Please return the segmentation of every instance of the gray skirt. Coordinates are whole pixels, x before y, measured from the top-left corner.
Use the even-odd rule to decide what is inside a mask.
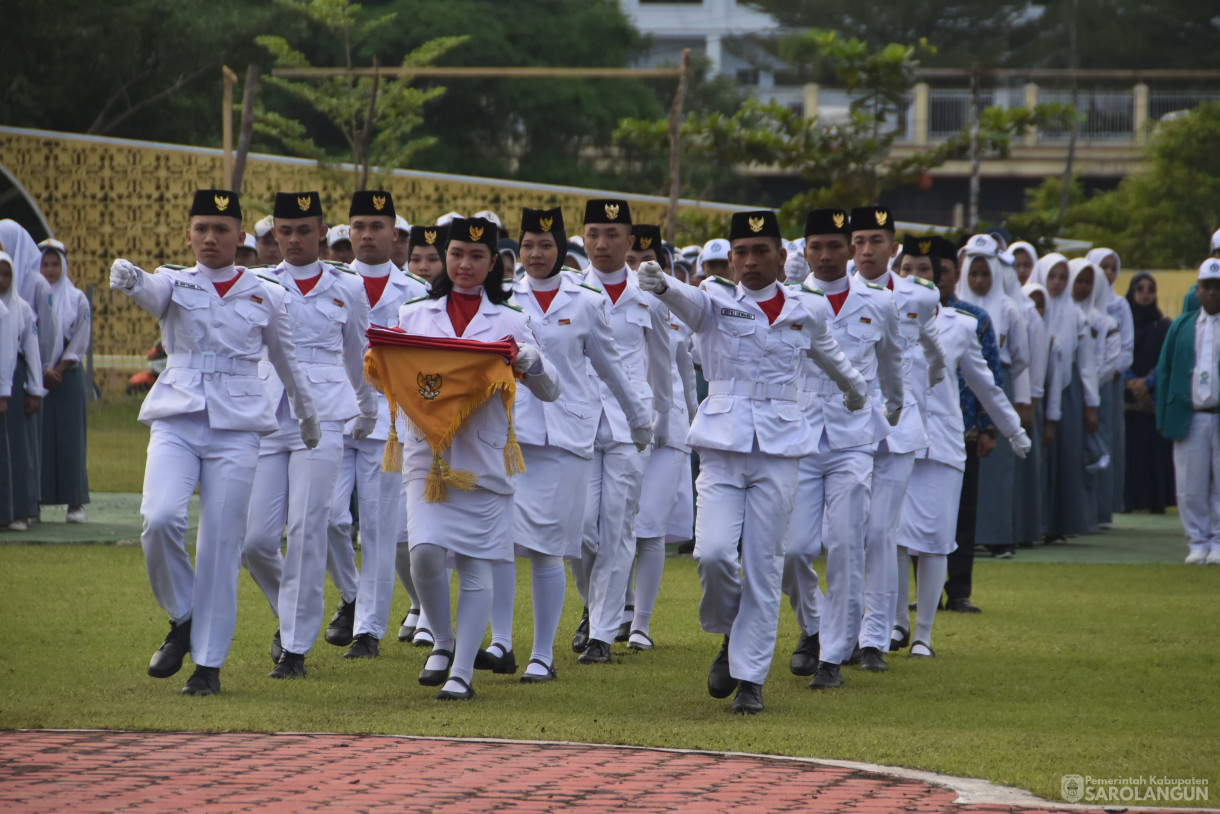
[[[1117,461],[1114,459],[1115,437],[1123,426],[1121,413],[1118,417],[1119,421],[1115,422],[1114,405],[1120,384],[1116,378],[1100,386],[1100,405],[1098,409],[1101,440],[1111,455],[1111,462],[1108,468],[1094,473],[1094,495],[1096,507],[1096,518],[1098,523],[1109,523],[1113,520],[1114,504],[1115,473],[1123,470],[1116,468]]]
[[[42,409],[42,460],[41,503],[45,505],[58,505],[77,506],[89,503],[89,491],[87,465],[87,393],[83,368],[78,363],[64,373],[62,385],[44,398]]]
[[[1038,399],[1034,407],[1034,427],[1030,434],[1031,449],[1025,460],[1015,460],[1014,481],[1014,540],[1018,543],[1029,543],[1041,540],[1044,533],[1043,476],[1044,471],[1042,438],[1044,410],[1043,399]]]
[[[975,545],[994,546],[1010,546],[1016,543],[1014,523],[1014,510],[1016,506],[1014,484],[1016,457],[1007,441],[1000,437],[993,452],[979,461],[978,495],[975,534]],[[1009,366],[1004,365],[1004,392],[1011,403],[1013,378]]]
[[[1061,418],[1056,429],[1055,440],[1048,452],[1047,481],[1049,492],[1046,505],[1048,509],[1048,535],[1062,536],[1088,533],[1096,529],[1096,515],[1094,498],[1091,489],[1093,476],[1085,470],[1083,419],[1083,389],[1078,369],[1074,365],[1069,386],[1063,392]]]
[[[39,501],[41,483],[39,461],[41,454],[41,438],[39,414],[27,415],[25,411],[26,385],[28,371],[24,357],[18,357],[6,419],[10,461],[12,516],[17,519],[40,516]]]

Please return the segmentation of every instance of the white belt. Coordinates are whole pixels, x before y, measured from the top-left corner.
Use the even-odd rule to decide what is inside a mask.
[[[220,355],[210,352],[185,352],[168,354],[166,368],[182,368],[199,370],[204,373],[225,372],[251,376],[257,375],[258,369],[257,361]]]
[[[343,361],[342,353],[338,351],[317,347],[306,347],[298,346],[296,349],[296,355],[299,362],[321,363],[337,365],[341,365]]]
[[[796,385],[782,385],[755,381],[734,379],[732,380],[717,380],[708,382],[708,395],[733,395],[746,396],[753,400],[772,400],[797,401],[798,391]]]

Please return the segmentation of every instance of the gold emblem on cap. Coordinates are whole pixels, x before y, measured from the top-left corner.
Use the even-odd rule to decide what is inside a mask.
[[[540,231],[547,232],[551,231],[554,221],[553,217],[541,217],[539,220]]]
[[[616,220],[619,214],[619,205],[615,204],[605,204],[604,208],[606,216],[611,220]]]
[[[646,250],[650,249],[652,242],[652,237],[641,237],[640,242],[640,246],[641,250]]]
[[[926,255],[930,252],[932,245],[932,240],[921,240],[918,244],[919,248],[921,252]]]
[[[380,211],[384,209],[386,205],[386,196],[381,196],[373,195],[372,200],[373,206],[375,210]]]
[[[888,212],[882,209],[875,210],[875,219],[878,226],[882,226],[886,225],[888,218]]]
[[[429,230],[425,229],[423,235],[424,233],[424,238],[427,245],[433,245],[437,238],[438,234],[436,230]]]
[[[476,242],[480,242],[484,232],[484,227],[469,226],[469,233],[471,241]]]
[[[834,224],[835,228],[843,228],[846,221],[846,214],[841,212],[837,212],[832,215],[832,220]]]
[[[223,212],[229,207],[230,199],[228,196],[214,195],[214,202],[217,210]]]
[[[310,209],[312,201],[311,196],[299,196],[297,199],[298,206],[302,212],[306,212]]]
[[[764,217],[761,216],[757,217],[750,217],[748,220],[749,227],[753,233],[760,233],[764,227],[765,223]]]

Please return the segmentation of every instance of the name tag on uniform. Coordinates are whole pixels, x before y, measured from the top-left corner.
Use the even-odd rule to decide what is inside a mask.
[[[195,284],[179,280],[173,280],[173,286],[198,291],[204,291],[205,289]]]
[[[561,319],[558,321],[558,325],[562,326],[571,324],[571,320],[569,319]]]
[[[720,312],[724,316],[754,320],[755,316],[749,313],[725,307],[722,307]]]

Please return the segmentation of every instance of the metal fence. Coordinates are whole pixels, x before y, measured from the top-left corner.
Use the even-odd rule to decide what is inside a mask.
[[[1190,110],[1204,103],[1220,101],[1220,91],[1203,91],[1187,90],[1183,91],[1169,90],[1153,90],[1149,92],[1148,114],[1150,121],[1158,121],[1168,114],[1177,112]]]
[[[1133,91],[1123,91],[1081,91],[1077,93],[1076,110],[1081,119],[1078,128],[1078,141],[1085,142],[1131,141],[1134,132],[1135,116]],[[1052,104],[1057,103],[1067,105],[1072,103],[1072,92],[1065,90],[1040,90],[1037,98],[1040,104]],[[1039,141],[1051,142],[1065,140],[1070,136],[1069,127],[1063,126],[1043,129],[1039,133]]]
[[[929,95],[929,138],[933,140],[943,140],[969,126],[970,118],[971,91],[967,89],[933,89]],[[989,89],[980,91],[980,110],[993,105],[995,96],[994,91]]]

